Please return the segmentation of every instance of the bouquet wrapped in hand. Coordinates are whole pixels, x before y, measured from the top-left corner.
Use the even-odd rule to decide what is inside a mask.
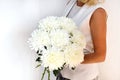
[[[43,80],[43,78],[45,74],[45,72],[48,72],[48,80],[50,80],[50,71],[54,71],[53,72],[55,75],[56,76],[60,70],[61,70],[65,67],[63,66],[67,66],[71,69],[74,68],[84,60],[83,48],[85,48],[86,42],[84,37],[78,29],[78,28],[72,19],[65,17],[60,17],[50,16],[48,17],[43,19],[39,21],[39,24],[37,29],[32,32],[31,36],[28,41],[30,45],[30,47],[34,50],[35,50],[38,55],[37,59],[35,60],[39,62],[39,65],[37,66],[41,66],[40,65],[44,67],[44,72],[43,72],[41,80]]]

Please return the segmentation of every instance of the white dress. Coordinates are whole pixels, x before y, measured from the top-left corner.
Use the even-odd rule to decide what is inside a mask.
[[[67,5],[64,13],[63,16],[66,16],[73,19],[77,25],[78,27],[79,25],[79,30],[83,33],[86,39],[87,44],[86,45],[86,49],[85,47],[84,52],[86,54],[95,52],[94,51],[94,49],[91,37],[90,30],[89,21],[92,14],[96,9],[101,7],[103,7],[99,4],[92,6],[90,6],[86,5],[86,4],[81,7],[78,7],[76,3],[76,0],[71,0],[68,5]],[[97,75],[98,77],[99,73],[98,65],[97,63],[94,63],[90,64],[79,64],[76,68],[75,70],[71,70],[67,67],[62,70],[61,73],[63,77],[73,80],[93,80]]]

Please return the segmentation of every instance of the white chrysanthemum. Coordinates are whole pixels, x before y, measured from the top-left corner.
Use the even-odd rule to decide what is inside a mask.
[[[55,31],[55,30],[50,33],[51,39],[51,43],[56,46],[58,47],[62,46],[67,45],[70,43],[69,40],[69,35],[67,31],[63,30],[57,30]]]
[[[49,36],[47,32],[43,32],[37,29],[38,30],[36,30],[30,35],[33,37],[29,38],[29,41],[28,41],[31,45],[32,49],[34,49],[36,51],[42,47],[44,45],[49,45],[50,43],[49,44],[50,40]]]
[[[84,58],[83,49],[81,49],[79,45],[75,44],[73,44],[73,45],[66,48],[65,55],[65,61],[67,65],[71,68],[76,66],[82,62],[83,60],[84,62]]]
[[[53,17],[48,17],[42,20],[40,20],[39,25],[38,27],[43,30],[50,31],[56,29],[60,28],[59,27],[59,17],[55,17],[51,16]]]
[[[48,17],[42,20],[40,20],[38,28],[39,27],[41,29],[43,29],[49,31],[55,29],[57,29],[62,28],[68,30],[66,31],[70,31],[76,28],[77,28],[73,20],[69,18],[63,17],[55,17],[51,16],[49,17]]]
[[[47,54],[44,54],[42,57],[42,65],[45,67],[49,67],[50,71],[55,70],[56,69],[57,71],[57,69],[62,67],[65,62],[64,58],[64,54],[58,51],[51,51]]]
[[[61,17],[60,20],[61,23],[59,24],[61,25],[63,29],[65,29],[70,32],[75,29],[77,28],[77,27],[74,22],[71,18]]]
[[[72,19],[64,17],[57,17],[51,16],[44,19],[40,20],[38,27],[38,29],[33,32],[30,39],[29,38],[29,43],[30,43],[32,48],[36,51],[38,50],[42,50],[42,57],[41,55],[42,65],[45,67],[49,67],[50,70],[54,70],[62,67],[65,62],[70,68],[73,67],[77,66],[77,65],[84,60],[83,48],[85,47],[86,43],[84,36],[77,30],[77,27]]]
[[[74,30],[71,32],[73,36],[71,39],[71,41],[78,44],[78,46],[79,44],[81,48],[85,48],[86,44],[86,41],[84,36],[80,31],[75,29],[76,30]]]

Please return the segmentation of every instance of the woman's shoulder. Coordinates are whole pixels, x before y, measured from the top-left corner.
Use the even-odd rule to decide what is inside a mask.
[[[96,9],[93,13],[91,18],[95,18],[94,19],[98,18],[98,19],[102,18],[106,18],[107,17],[107,13],[105,9],[101,7],[100,7]]]
[[[100,7],[96,9],[93,14],[96,15],[96,14],[100,14],[103,15],[101,14],[106,15],[107,14],[105,9],[101,7]]]

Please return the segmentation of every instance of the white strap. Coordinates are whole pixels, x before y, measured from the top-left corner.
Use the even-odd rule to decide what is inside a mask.
[[[97,8],[102,7],[102,6],[98,4],[93,6],[88,6],[86,3],[81,9],[73,18],[74,21],[76,22],[77,26],[80,26],[83,21],[87,18],[87,16],[94,12]]]
[[[70,0],[68,4],[67,4],[65,9],[63,13],[63,16],[67,16],[68,14],[71,10],[75,4],[76,2],[76,0]]]
[[[74,15],[73,19],[76,23],[77,26],[81,26],[80,25],[86,18],[86,17],[96,10],[97,8],[101,7],[103,7],[99,4],[92,6],[88,6],[86,3],[80,10],[76,15],[75,13],[75,17]],[[63,16],[66,16],[67,18],[67,16],[70,12],[73,7],[76,3],[76,0],[71,0],[67,5],[63,14]]]

